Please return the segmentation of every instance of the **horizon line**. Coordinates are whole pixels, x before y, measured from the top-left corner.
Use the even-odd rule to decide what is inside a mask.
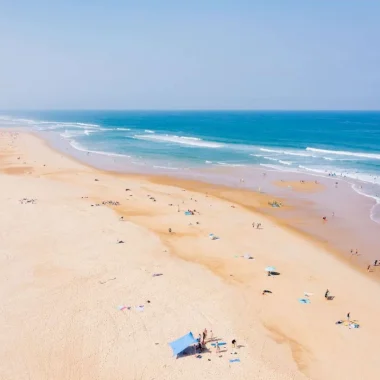
[[[142,109],[116,108],[72,108],[74,109],[66,108],[59,109],[55,108],[41,109],[40,108],[24,109],[19,108],[17,109],[0,109],[0,112],[57,112],[80,111],[84,112],[88,111],[95,112],[93,111],[106,112],[380,112],[380,109],[196,109],[198,108],[190,109],[153,109],[146,108]]]

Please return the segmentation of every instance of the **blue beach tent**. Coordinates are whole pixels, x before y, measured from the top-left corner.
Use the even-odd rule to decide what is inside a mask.
[[[191,331],[189,333],[174,341],[169,343],[173,351],[173,355],[176,356],[183,351],[189,346],[198,342],[198,340],[194,338],[194,337]]]

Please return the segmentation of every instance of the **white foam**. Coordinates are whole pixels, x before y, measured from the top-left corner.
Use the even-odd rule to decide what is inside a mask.
[[[116,128],[116,130],[125,131],[129,131],[132,129],[128,128]]]
[[[144,132],[154,134],[155,132],[151,130],[146,130],[148,129],[144,130]]]
[[[267,156],[263,157],[264,159],[272,161],[279,162],[279,160],[275,158],[269,157],[265,157]]]
[[[113,157],[117,157],[130,158],[132,157],[127,155],[114,153],[109,152],[99,151],[90,150],[85,147],[76,141],[72,140],[71,139],[70,144],[74,149],[84,152],[108,156]]]
[[[269,164],[261,164],[259,165],[265,167],[279,171],[288,171],[290,170],[282,166]]]
[[[178,170],[178,168],[174,167],[169,167],[163,166],[155,165],[152,167],[160,169],[164,169],[167,170],[165,169],[172,170]]]
[[[320,169],[306,167],[302,165],[299,165],[299,168],[304,170],[320,174],[328,175],[326,174],[331,173],[333,172],[331,171]]]
[[[380,220],[377,216],[376,218],[376,209],[380,207],[380,199],[378,196],[369,194],[361,190],[363,189],[358,188],[356,184],[352,184],[352,186],[351,186],[354,191],[361,195],[372,199],[375,200],[375,204],[372,207],[370,211],[370,219],[379,224],[380,224]]]
[[[217,164],[221,166],[234,167],[244,167],[247,165],[241,164],[237,164],[222,162],[217,162]]]
[[[288,155],[295,156],[307,157],[311,157],[313,156],[309,154],[292,151],[282,150],[270,149],[264,148],[260,148],[260,151],[272,153]]]
[[[206,141],[196,138],[180,136],[172,135],[136,135],[132,138],[161,142],[168,142],[186,145],[197,147],[212,148],[220,148],[224,146],[222,144]]]
[[[380,154],[366,153],[358,152],[342,151],[338,151],[322,149],[313,148],[307,147],[306,150],[309,151],[319,153],[329,154],[340,155],[358,157],[380,160]]]
[[[290,166],[291,164],[292,166],[292,162],[289,161],[279,160],[279,163]]]
[[[61,133],[60,132],[60,136],[66,139],[69,139],[74,137],[83,136],[86,134],[86,131],[71,131],[65,130],[65,132]]]

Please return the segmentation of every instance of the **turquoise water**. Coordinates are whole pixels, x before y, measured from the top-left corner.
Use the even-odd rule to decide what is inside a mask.
[[[277,170],[302,171],[317,175],[342,176],[363,181],[368,184],[380,184],[380,112],[199,112],[182,112],[83,111],[36,111],[2,114],[0,122],[3,126],[27,126],[35,130],[58,134],[76,149],[110,155],[119,155],[130,157],[132,162],[176,170],[190,167],[235,166],[259,165]]]

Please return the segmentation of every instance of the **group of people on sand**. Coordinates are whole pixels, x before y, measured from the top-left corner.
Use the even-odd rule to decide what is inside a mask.
[[[260,223],[256,223],[256,228],[259,229],[261,228],[262,224]],[[253,222],[252,225],[253,228],[255,228],[255,222]]]
[[[195,351],[198,353],[202,353],[206,346],[208,334],[207,328],[205,328],[203,332],[198,336],[197,343],[195,346]],[[221,343],[217,340],[216,340],[214,346],[215,344],[215,351],[216,353],[220,353],[220,351]],[[236,348],[236,346],[237,342],[234,338],[231,343],[232,347],[232,348]],[[210,338],[208,342],[214,341],[213,340],[213,332],[214,331],[210,330]]]
[[[375,267],[379,265],[380,265],[380,260],[375,260],[373,266]],[[370,272],[371,270],[371,265],[368,265],[367,270],[367,272]]]
[[[374,265],[370,265],[370,263],[367,267],[367,272],[371,272],[371,267],[373,266],[375,267],[380,265],[380,260],[375,260],[373,264]],[[353,249],[350,250],[350,255],[353,256],[359,256],[359,253],[357,249],[356,248],[355,253]]]

